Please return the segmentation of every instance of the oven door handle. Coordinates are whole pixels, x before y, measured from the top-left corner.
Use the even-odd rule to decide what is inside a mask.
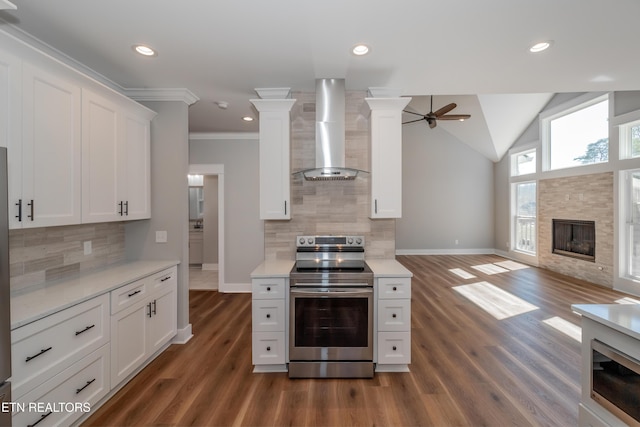
[[[290,289],[291,294],[300,295],[343,295],[347,293],[350,294],[369,294],[373,293],[373,288],[334,288],[330,289],[324,288],[314,288],[310,289]]]

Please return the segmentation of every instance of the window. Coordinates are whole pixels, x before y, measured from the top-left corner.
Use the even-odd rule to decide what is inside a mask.
[[[621,158],[635,158],[640,157],[640,120],[632,122],[620,126],[620,131],[619,135],[621,143]]]
[[[532,149],[520,152],[512,155],[511,158],[511,176],[517,176],[529,174],[532,174],[536,172],[536,149]]]
[[[514,215],[513,244],[515,250],[524,252],[530,254],[536,254],[536,219],[537,215],[536,202],[536,181],[513,184]]]
[[[640,277],[640,170],[634,170],[625,172],[625,193],[627,201],[626,212],[627,217],[625,222],[627,242],[623,250],[626,252],[626,275],[630,278],[638,280]]]
[[[581,97],[571,106],[541,118],[543,145],[545,152],[545,170],[552,170],[599,163],[608,162],[609,146],[609,132],[608,115],[609,109],[608,96],[604,95],[586,100]]]

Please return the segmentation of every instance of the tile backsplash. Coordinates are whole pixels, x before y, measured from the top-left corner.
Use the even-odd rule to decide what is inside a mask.
[[[291,176],[291,220],[282,220],[264,221],[265,259],[294,259],[296,250],[295,243],[297,235],[342,234],[356,234],[365,236],[365,250],[367,258],[395,258],[395,219],[369,219],[370,191],[369,174],[364,174],[353,181],[306,181],[298,176]],[[297,101],[291,110],[291,171],[294,172],[315,167],[315,93],[297,92],[292,94]],[[365,101],[366,91],[346,91],[345,148],[345,163],[347,167],[368,171],[370,162],[369,122]]]
[[[12,292],[18,291],[27,287],[41,284],[45,282],[65,278],[82,271],[113,264],[124,260],[125,242],[124,223],[120,222],[106,223],[10,230],[9,237],[10,269],[10,286]],[[84,244],[87,240],[91,242],[91,254],[84,255]]]

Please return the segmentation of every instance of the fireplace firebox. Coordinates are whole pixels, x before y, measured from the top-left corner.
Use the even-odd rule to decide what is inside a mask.
[[[552,242],[553,242],[552,253],[572,257],[588,261],[595,262],[595,221],[552,219],[553,225],[552,229],[553,233]]]

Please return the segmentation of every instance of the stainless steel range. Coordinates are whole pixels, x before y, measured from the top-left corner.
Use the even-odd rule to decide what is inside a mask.
[[[364,236],[297,236],[296,264],[290,274],[290,297],[289,378],[336,378],[351,377],[368,378],[373,377],[373,274],[365,261]]]

